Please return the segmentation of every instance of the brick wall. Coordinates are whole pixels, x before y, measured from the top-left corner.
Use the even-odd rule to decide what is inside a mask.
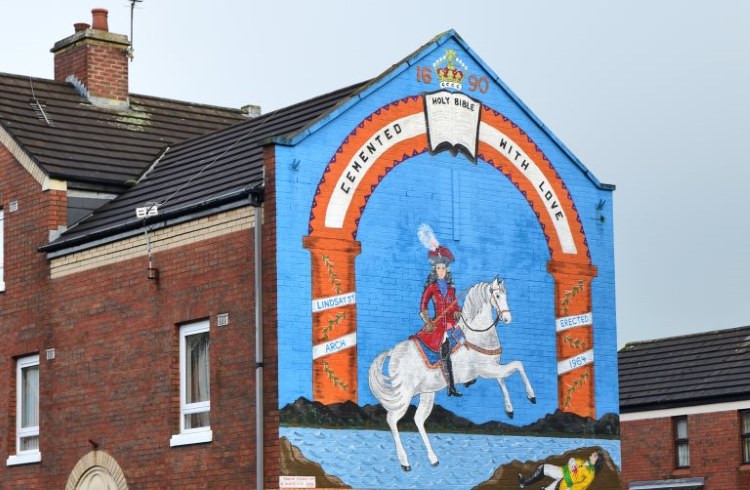
[[[11,487],[34,470],[41,473],[42,488],[62,488],[77,461],[93,449],[92,441],[118,461],[131,488],[246,488],[254,485],[254,382],[253,373],[254,329],[252,230],[246,230],[154,254],[154,262],[161,274],[158,282],[146,279],[146,258],[137,258],[53,279],[50,297],[50,330],[40,349],[55,348],[55,360],[41,360],[42,403],[41,437],[42,465],[9,468],[6,481]],[[212,443],[170,448],[170,437],[179,432],[179,401],[178,328],[181,323],[208,318],[211,323],[211,411]],[[216,327],[216,314],[229,313],[229,326]]]
[[[40,184],[26,171],[4,146],[0,145],[0,205],[4,210],[4,269],[5,291],[0,294],[0,399],[0,468],[4,467],[8,454],[15,454],[15,361],[17,357],[41,352],[50,333],[49,326],[45,319],[50,306],[47,300],[49,283],[46,259],[35,250],[48,240],[48,230],[65,224],[65,192],[53,190],[42,192]],[[0,488],[43,488],[34,477],[40,472],[39,465],[31,465],[22,475],[10,468],[0,472]],[[5,485],[10,478],[18,478],[16,487]],[[10,202],[17,202],[17,211],[10,212]]]
[[[723,411],[688,416],[688,434],[690,449],[690,467],[677,469],[673,431],[672,418],[667,417],[643,420],[621,422],[622,472],[623,489],[627,489],[630,482],[634,481],[697,477],[705,477],[705,489],[713,490],[750,488],[750,465],[742,465],[742,457],[740,441],[739,411]]]
[[[265,450],[264,473],[264,488],[277,488],[280,470],[278,391],[278,344],[277,327],[278,323],[277,308],[277,248],[275,171],[276,165],[274,146],[264,147],[265,199],[263,210],[263,242],[262,246],[263,262],[263,313],[264,359],[265,363],[264,374],[264,446]]]

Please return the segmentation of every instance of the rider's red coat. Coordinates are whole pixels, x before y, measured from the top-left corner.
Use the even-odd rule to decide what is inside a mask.
[[[439,351],[446,330],[454,328],[456,322],[455,318],[455,313],[460,311],[457,303],[455,300],[455,288],[449,284],[445,297],[442,294],[436,282],[426,286],[423,293],[420,307],[420,311],[429,310],[429,303],[432,302],[434,310],[433,322],[436,328],[432,332],[428,333],[423,328],[417,335],[429,348],[435,351]]]

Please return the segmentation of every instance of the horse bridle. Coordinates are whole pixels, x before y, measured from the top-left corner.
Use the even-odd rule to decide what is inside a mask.
[[[497,312],[496,317],[492,323],[487,327],[483,329],[475,329],[470,326],[461,313],[460,318],[468,329],[474,332],[480,333],[485,332],[497,326],[501,318],[502,314],[506,313],[510,313],[510,310],[503,310],[498,307],[500,305],[494,304],[496,312]],[[494,288],[490,287],[490,296],[492,301],[494,302]]]

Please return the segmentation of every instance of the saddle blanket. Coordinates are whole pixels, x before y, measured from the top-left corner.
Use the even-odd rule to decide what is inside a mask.
[[[440,352],[430,349],[422,340],[415,336],[411,336],[410,338],[415,344],[425,364],[428,368],[435,369],[441,367],[441,359]],[[447,331],[447,338],[449,342],[450,350],[451,354],[461,346],[465,340],[465,338],[462,330],[457,328]]]

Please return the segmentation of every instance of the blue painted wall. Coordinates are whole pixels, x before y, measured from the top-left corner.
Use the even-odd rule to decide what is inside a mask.
[[[484,162],[471,163],[465,156],[445,152],[435,155],[423,154],[406,160],[387,175],[370,198],[359,225],[357,239],[362,245],[362,253],[356,258],[359,405],[378,403],[368,389],[367,372],[373,357],[418,331],[422,323],[418,316],[420,299],[429,268],[426,251],[415,235],[420,223],[430,223],[440,241],[457,257],[451,267],[457,291],[498,274],[506,281],[513,322],[499,328],[504,361],[521,360],[537,393],[537,405],[527,404],[519,376],[508,378],[508,387],[517,410],[513,421],[505,417],[501,393],[495,381],[482,380],[465,390],[463,398],[448,398],[442,392],[435,402],[463,417],[478,423],[495,420],[524,426],[557,409],[557,368],[553,279],[546,269],[551,256],[539,222],[526,199],[504,175]],[[449,48],[455,49],[472,74],[490,81],[488,92],[470,92],[466,83],[463,92],[511,119],[525,131],[550,160],[567,187],[580,215],[590,250],[592,264],[599,268],[592,284],[595,350],[596,416],[618,412],[612,201],[612,191],[588,175],[584,167],[552,136],[461,40],[449,34],[378,80],[361,99],[349,104],[315,127],[311,135],[299,139],[294,146],[276,146],[278,282],[279,399],[280,408],[302,396],[312,400],[310,252],[301,245],[307,233],[313,194],[331,157],[354,127],[377,109],[403,97],[439,90],[435,75],[430,85],[417,80],[417,66],[429,66]]]

